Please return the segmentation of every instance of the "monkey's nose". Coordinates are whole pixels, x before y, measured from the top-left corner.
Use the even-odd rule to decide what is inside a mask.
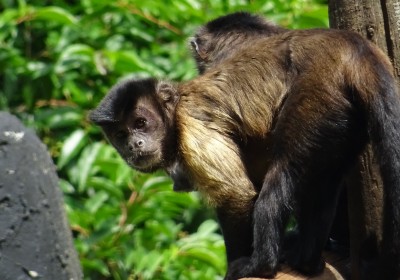
[[[144,144],[144,140],[139,140],[135,142],[135,147],[138,148],[142,147]]]
[[[132,152],[143,147],[144,147],[145,141],[141,139],[142,140],[138,140],[134,142],[130,142],[128,145],[129,151]]]

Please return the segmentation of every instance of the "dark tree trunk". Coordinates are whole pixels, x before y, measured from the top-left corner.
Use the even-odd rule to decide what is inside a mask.
[[[350,253],[351,257],[352,279],[363,279],[362,271],[367,271],[371,268],[380,249],[379,245],[382,238],[382,232],[383,190],[381,177],[371,147],[368,146],[360,159],[358,164],[348,177],[346,181],[348,195],[349,209],[350,238],[351,244]],[[400,2],[395,0],[382,0],[378,1],[362,0],[329,0],[329,16],[331,28],[345,29],[357,32],[376,44],[390,57],[395,68],[395,73],[400,79]]]
[[[41,279],[74,280],[82,279],[82,273],[77,255],[73,246],[71,233],[66,218],[63,200],[54,166],[45,147],[36,136],[36,135],[27,129],[14,117],[7,113],[0,112],[0,280],[7,280]]]

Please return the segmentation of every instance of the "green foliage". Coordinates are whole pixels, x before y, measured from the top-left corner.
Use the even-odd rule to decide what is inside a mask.
[[[249,1],[243,0],[183,0],[179,1],[91,0],[76,1],[60,0],[0,0],[0,109],[10,111],[20,116],[25,122],[36,130],[48,147],[57,165],[62,189],[65,195],[67,210],[86,279],[215,279],[223,275],[226,266],[223,242],[211,212],[204,207],[196,194],[182,194],[171,192],[171,181],[162,173],[150,175],[140,174],[130,169],[106,142],[97,128],[88,123],[86,115],[118,80],[130,76],[153,76],[179,80],[190,79],[197,74],[186,41],[202,23],[232,11],[245,10],[265,15],[270,19],[287,27],[302,28],[327,26],[327,8],[324,1],[298,0]]]
[[[146,175],[132,171],[108,144],[96,142],[83,147],[78,160],[70,165],[67,177],[71,181],[61,180],[62,189],[67,196],[67,209],[70,221],[78,235],[76,240],[85,272],[92,279],[107,277],[114,279],[127,279],[134,276],[140,279],[195,279],[190,274],[186,275],[181,270],[206,271],[210,275],[222,274],[224,266],[223,255],[224,249],[221,237],[215,233],[217,228],[215,221],[205,221],[191,236],[187,231],[194,231],[187,226],[194,222],[196,211],[199,207],[199,198],[194,194],[190,195],[171,192],[171,181],[163,174]],[[68,165],[68,160],[84,140],[83,131],[76,131],[64,144],[58,163]]]

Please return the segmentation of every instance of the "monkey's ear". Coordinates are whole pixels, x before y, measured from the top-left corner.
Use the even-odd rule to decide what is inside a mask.
[[[175,107],[179,99],[179,96],[176,85],[170,82],[159,81],[157,86],[157,90],[156,91],[159,98],[166,109],[170,111],[174,110]]]
[[[204,43],[197,37],[193,37],[190,41],[190,44],[192,48],[202,60],[206,60],[207,56],[207,51]]]
[[[116,122],[114,114],[111,112],[102,107],[99,107],[94,110],[90,112],[89,111],[88,119],[95,124],[100,125],[100,126]]]

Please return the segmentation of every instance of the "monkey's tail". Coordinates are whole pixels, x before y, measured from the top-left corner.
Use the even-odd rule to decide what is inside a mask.
[[[365,109],[369,136],[379,165],[383,183],[383,197],[384,201],[383,216],[383,225],[382,256],[380,266],[381,279],[400,279],[400,97],[396,81],[391,72],[390,64],[385,62],[386,58],[382,61],[379,56],[373,56],[377,60],[375,61],[369,57],[369,69],[363,69],[372,74],[369,80],[359,81],[358,85],[364,88],[367,95],[361,97],[366,105]],[[363,71],[359,69],[356,71]]]

